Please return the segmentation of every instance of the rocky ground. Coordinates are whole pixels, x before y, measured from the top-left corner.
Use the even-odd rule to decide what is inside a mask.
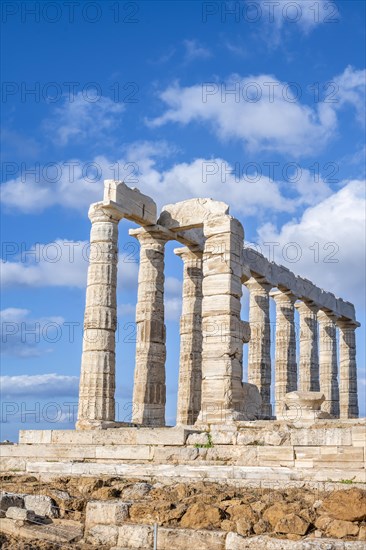
[[[274,537],[295,541],[303,539],[327,537],[346,540],[366,540],[366,491],[354,486],[344,490],[322,491],[305,488],[292,488],[275,490],[266,488],[237,488],[214,483],[177,483],[169,486],[158,483],[149,483],[139,480],[134,481],[113,477],[103,479],[62,477],[52,481],[40,482],[34,477],[4,475],[0,477],[2,491],[20,494],[46,495],[52,498],[59,518],[84,522],[86,505],[89,500],[107,500],[118,499],[128,503],[128,522],[136,524],[157,524],[166,527],[231,531],[246,537],[268,534]],[[8,536],[3,536],[0,545],[4,550],[59,550],[60,545],[44,542],[37,543],[29,542],[21,543]],[[76,542],[71,545],[63,545],[63,550],[85,550],[92,547]]]

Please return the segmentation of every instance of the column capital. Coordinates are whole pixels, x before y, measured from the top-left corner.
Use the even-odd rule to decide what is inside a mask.
[[[300,300],[295,303],[295,307],[299,312],[300,315],[304,315],[310,312],[315,313],[319,312],[319,307],[313,302],[309,300]]]
[[[317,316],[318,318],[319,323],[325,323],[331,321],[335,323],[336,323],[339,317],[337,314],[330,310],[319,309]]]
[[[270,296],[274,299],[276,303],[281,304],[294,304],[298,298],[289,290],[274,290],[269,293]]]
[[[117,209],[110,205],[105,204],[102,202],[98,202],[90,205],[88,213],[89,220],[93,223],[103,222],[107,222],[118,223],[124,217]]]
[[[139,240],[140,244],[151,244],[155,242],[165,243],[170,240],[171,240],[171,236],[170,232],[161,226],[156,225],[152,226],[147,226],[136,229],[129,229],[129,235],[134,237]]]
[[[263,290],[267,292],[269,295],[269,293],[273,287],[273,285],[267,281],[264,277],[259,277],[261,276],[256,277],[252,275],[250,279],[249,279],[244,283],[247,288],[251,291],[254,290],[259,290],[257,291]]]
[[[200,260],[202,259],[203,255],[203,251],[197,246],[193,246],[195,247],[187,247],[175,248],[174,250],[174,254],[181,257],[184,263],[185,262],[191,260],[195,261]]]
[[[344,318],[340,317],[342,318],[338,318],[336,322],[337,326],[342,329],[350,329],[354,330],[362,325],[358,322],[354,320]]]

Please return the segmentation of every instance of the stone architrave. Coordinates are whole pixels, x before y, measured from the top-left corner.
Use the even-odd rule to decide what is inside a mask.
[[[355,329],[360,325],[356,322],[340,319],[337,322],[339,329],[339,360],[340,366],[339,385],[340,407],[340,418],[358,418],[359,414],[357,390],[356,344],[355,337]]]
[[[202,281],[203,277],[202,268],[202,252],[196,249],[180,248],[173,251],[183,259],[183,292],[182,313],[180,323],[180,363],[177,408],[177,424],[193,425],[196,421],[201,408],[202,361]]]
[[[116,294],[118,251],[118,223],[122,216],[118,211],[101,203],[97,203],[90,206],[89,215],[92,224],[90,242],[90,257],[87,284],[81,373],[79,389],[79,400],[77,429],[86,429],[106,427],[115,421],[115,332],[117,324],[116,309]]]
[[[335,417],[339,417],[339,396],[338,373],[337,350],[337,340],[336,321],[337,317],[331,311],[318,311],[319,341],[319,358],[320,380],[320,391],[325,395],[325,400],[322,404],[322,410],[330,414]]]
[[[138,281],[138,294],[136,310],[137,339],[136,346],[136,359],[133,398],[133,409],[132,422],[148,426],[165,426],[166,385],[165,365],[166,357],[166,332],[164,318],[164,248],[168,238],[164,231],[154,227],[142,229],[133,230],[129,233],[140,241],[140,261]]]
[[[294,304],[299,313],[300,327],[300,335],[299,342],[300,346],[299,369],[299,382],[298,386],[300,392],[316,392],[320,391],[319,380],[319,367],[318,344],[318,324],[317,315],[318,307],[311,303],[306,301],[301,301]]]
[[[276,416],[278,417],[282,415],[286,409],[285,400],[286,394],[297,389],[296,341],[294,315],[294,304],[297,298],[289,291],[280,291],[271,291],[270,296],[274,298],[276,305],[276,326],[275,349],[275,398]]]
[[[272,415],[272,407],[270,401],[271,377],[271,343],[270,326],[269,303],[269,292],[273,286],[262,279],[252,277],[245,283],[250,292],[249,311],[249,319],[251,331],[248,352],[248,382],[257,386],[262,400],[262,416],[269,419]]]

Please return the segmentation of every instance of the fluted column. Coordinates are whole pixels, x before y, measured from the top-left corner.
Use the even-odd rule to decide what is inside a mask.
[[[318,307],[310,302],[305,301],[301,301],[294,304],[299,313],[300,327],[300,334],[299,345],[300,349],[299,366],[299,380],[298,389],[301,391],[319,391],[319,368],[318,345],[318,326],[317,315]]]
[[[166,350],[166,335],[164,319],[164,249],[167,239],[163,231],[143,229],[131,230],[130,233],[140,241],[140,261],[138,281],[138,294],[136,310],[137,337],[136,348],[136,357],[133,400],[133,411],[132,422],[149,426],[165,426],[166,380],[165,372]]]
[[[297,390],[296,342],[294,316],[294,304],[297,298],[289,291],[275,291],[270,293],[276,303],[276,334],[275,357],[275,399],[276,415],[278,418],[285,409],[284,398],[286,393]]]
[[[319,358],[320,380],[320,391],[325,395],[325,400],[321,405],[322,410],[330,414],[335,417],[339,417],[339,396],[338,375],[337,352],[336,316],[329,311],[318,311],[319,335]]]
[[[251,332],[248,353],[248,382],[256,385],[261,395],[262,401],[262,413],[263,417],[267,418],[272,416],[272,407],[270,401],[271,379],[271,347],[270,326],[269,303],[269,292],[273,286],[262,279],[251,278],[245,283],[250,292],[249,311],[249,320]]]
[[[193,425],[197,419],[201,405],[202,361],[202,281],[203,277],[202,268],[202,251],[186,248],[174,249],[175,254],[179,255],[183,261],[183,292],[182,313],[180,323],[180,362],[177,407],[177,424]]]
[[[198,423],[223,423],[246,418],[246,407],[242,380],[243,324],[240,318],[242,289],[242,254],[244,235],[243,228],[239,221],[227,215],[207,220],[204,225],[204,234],[206,238],[203,256],[203,274],[202,327],[203,339],[202,362],[202,388],[201,411],[198,418]]]
[[[115,332],[117,323],[116,312],[116,295],[118,248],[117,244],[118,236],[118,222],[121,217],[115,210],[100,203],[92,204],[89,211],[89,217],[92,223],[90,242],[90,257],[88,273],[84,322],[84,329],[79,398],[77,429],[87,429],[104,427],[115,420]]]
[[[357,389],[357,377],[356,354],[355,330],[360,324],[347,320],[338,320],[339,332],[339,351],[340,373],[339,381],[340,387],[340,418],[358,418],[359,415]]]

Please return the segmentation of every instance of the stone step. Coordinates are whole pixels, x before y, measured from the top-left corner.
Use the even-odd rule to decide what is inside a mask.
[[[19,435],[19,444],[46,444],[79,445],[154,445],[184,445],[189,434],[195,433],[195,429],[187,429],[179,427],[169,428],[131,428],[126,427],[104,430],[89,430],[85,431],[69,430],[20,430]]]
[[[343,467],[355,469],[361,469],[365,467],[365,448],[360,446],[293,446],[229,445],[213,445],[209,447],[203,444],[189,445],[140,444],[132,445],[122,444],[113,445],[107,444],[103,445],[35,444],[4,445],[0,446],[0,455],[2,459],[2,470],[7,471],[7,459],[41,460],[63,461],[67,459],[71,461],[116,462],[124,461],[129,462],[153,462],[159,464],[217,465],[254,466],[298,468],[296,467],[309,468],[320,467],[324,468]]]
[[[26,473],[38,474],[82,476],[99,476],[103,475],[150,480],[160,478],[168,481],[190,481],[205,480],[226,483],[245,484],[249,482],[260,483],[270,482],[271,486],[275,483],[281,484],[291,482],[317,482],[332,483],[350,479],[354,483],[366,483],[365,470],[345,467],[336,469],[316,468],[312,469],[306,468],[267,467],[200,465],[146,464],[127,464],[64,462],[29,461],[25,468]]]

